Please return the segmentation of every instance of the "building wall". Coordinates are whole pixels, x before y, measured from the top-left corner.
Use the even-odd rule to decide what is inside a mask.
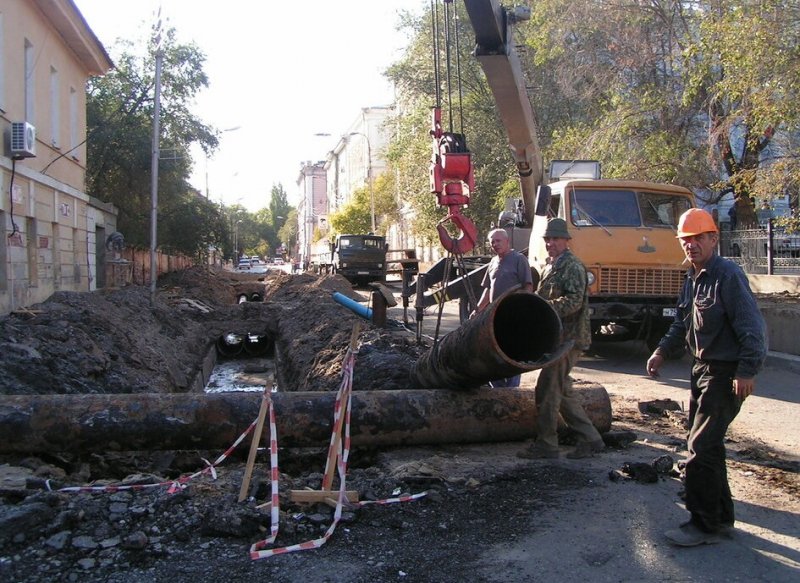
[[[351,200],[354,191],[368,185],[370,177],[373,181],[386,170],[385,152],[390,136],[390,128],[386,125],[395,108],[389,106],[363,108],[350,126],[345,131],[335,146],[328,154],[325,164],[327,174],[328,196],[330,212],[334,212]]]
[[[105,238],[116,230],[116,209],[85,194],[86,146],[86,82],[90,76],[103,74],[113,66],[104,49],[71,0],[0,0],[0,129],[4,135],[0,161],[0,222],[5,234],[0,240],[0,314],[46,300],[55,291],[89,291],[105,284]],[[35,157],[12,156],[9,137],[12,123],[25,121],[36,127]]]
[[[303,164],[297,180],[297,184],[300,194],[300,201],[298,207],[298,247],[299,255],[298,259],[301,266],[307,267],[310,259],[315,230],[325,232],[328,228],[329,202],[327,190],[326,172],[324,168],[325,162],[313,163],[309,161]]]

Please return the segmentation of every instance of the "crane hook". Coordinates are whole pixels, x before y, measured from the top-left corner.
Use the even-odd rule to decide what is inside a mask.
[[[477,241],[477,229],[470,219],[459,213],[457,207],[451,207],[450,213],[439,222],[436,227],[442,246],[448,251],[453,254],[460,255],[472,250],[475,246]],[[461,234],[458,238],[454,238],[448,233],[445,223],[449,221],[458,228]]]

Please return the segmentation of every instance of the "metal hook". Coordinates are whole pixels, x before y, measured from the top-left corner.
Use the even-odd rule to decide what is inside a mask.
[[[436,226],[442,246],[451,253],[459,255],[471,250],[475,247],[477,240],[477,229],[470,219],[459,213],[456,208],[440,221]],[[445,225],[447,221],[452,222],[454,226],[458,228],[462,234],[457,238],[451,237]]]

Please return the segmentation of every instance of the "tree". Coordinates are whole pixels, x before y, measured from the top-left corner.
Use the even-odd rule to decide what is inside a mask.
[[[288,246],[287,252],[289,252],[296,247],[298,238],[298,213],[296,209],[291,208],[278,232],[279,239]]]
[[[124,43],[115,70],[103,77],[92,78],[89,82],[87,97],[87,135],[88,162],[86,176],[88,193],[119,208],[118,228],[132,245],[143,247],[149,245],[150,231],[152,131],[154,104],[154,47],[149,43],[145,57],[135,56],[131,43]],[[220,231],[217,224],[222,217],[193,199],[201,196],[188,183],[191,167],[189,146],[196,141],[208,152],[218,145],[218,132],[198,119],[189,109],[193,99],[209,82],[202,68],[205,58],[196,46],[176,44],[174,28],[162,33],[163,67],[161,97],[161,159],[159,163],[159,243],[190,254],[200,251],[210,243],[222,244],[211,240]],[[209,222],[199,222],[187,233],[181,229],[199,217],[186,217],[183,213],[201,208]]]
[[[797,106],[800,90],[800,10],[797,3],[772,0],[757,2],[739,0],[705,2],[698,35],[686,49],[691,62],[686,98],[700,98],[709,116],[707,149],[709,158],[722,177],[715,187],[720,195],[730,191],[734,194],[739,225],[746,228],[757,224],[753,206],[754,199],[769,200],[778,195],[797,193],[800,182],[800,160],[797,154],[797,135],[800,116]]]
[[[755,2],[747,0],[686,3],[656,0],[641,3],[612,0],[601,3],[584,0],[542,0],[535,3],[532,22],[521,27],[532,50],[536,71],[552,71],[554,76],[545,97],[555,96],[566,105],[559,110],[572,112],[557,124],[544,123],[549,157],[600,158],[607,176],[681,183],[694,189],[705,202],[714,203],[726,192],[736,193],[740,223],[753,224],[752,198],[797,191],[796,157],[798,66],[798,4],[779,0]],[[537,111],[556,112],[560,109],[537,106]]]

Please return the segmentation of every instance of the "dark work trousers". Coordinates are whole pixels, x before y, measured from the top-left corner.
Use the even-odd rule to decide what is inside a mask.
[[[737,363],[721,361],[703,361],[695,358],[691,374],[691,396],[689,416],[688,457],[685,470],[686,509],[692,514],[692,522],[705,532],[716,532],[722,526],[732,526],[734,522],[734,508],[727,477],[724,437],[729,426],[740,410],[741,403],[733,391],[733,380]]]

